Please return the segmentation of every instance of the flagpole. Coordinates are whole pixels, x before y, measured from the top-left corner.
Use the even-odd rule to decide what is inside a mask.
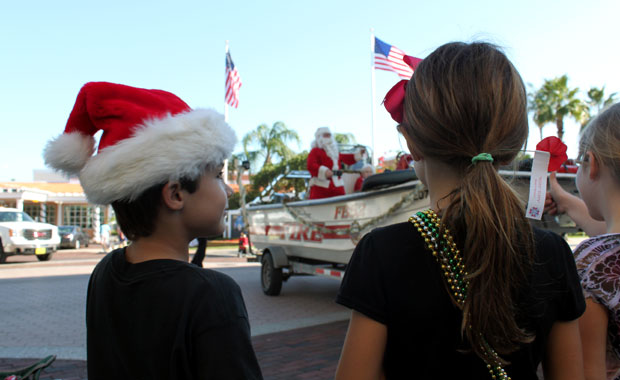
[[[373,28],[370,29],[371,45],[371,138],[372,160],[372,164],[375,168],[377,164],[377,154],[375,150],[374,128],[375,120],[375,99],[376,95],[375,80],[375,64],[374,60],[375,42],[374,30]]]
[[[228,184],[228,160],[227,157],[224,161],[223,172],[223,179],[224,183]],[[225,99],[224,106],[224,112],[225,122],[228,122],[228,106]],[[229,42],[230,41],[226,40],[225,47],[225,58],[229,50]],[[225,97],[226,99],[226,95],[225,93]]]
[[[225,99],[224,106],[224,111],[225,121],[228,122],[228,105]],[[229,49],[229,42],[230,41],[226,40],[225,45],[225,57],[228,53]]]
[[[236,176],[237,184],[239,189],[240,197],[240,204],[241,214],[243,222],[243,229],[246,233],[248,237],[249,245],[249,253],[252,254],[252,241],[249,232],[249,227],[248,218],[246,210],[246,204],[245,200],[246,194],[245,187],[243,186],[242,179],[244,171],[244,167],[235,159],[232,164],[237,166],[232,169],[236,171]],[[225,98],[225,121],[228,122],[228,105]],[[229,50],[229,42],[230,41],[226,40],[226,45],[225,52],[227,57]],[[227,173],[226,172],[225,183],[228,183]],[[227,160],[225,160],[225,167],[227,167]],[[230,220],[228,225],[230,226]]]

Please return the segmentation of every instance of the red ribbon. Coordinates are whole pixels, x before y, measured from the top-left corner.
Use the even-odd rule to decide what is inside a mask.
[[[385,107],[390,114],[393,120],[400,124],[403,120],[403,116],[404,110],[403,105],[405,96],[405,92],[408,80],[401,80],[389,90],[384,99],[383,103]],[[422,60],[423,59],[405,55],[403,59],[414,71]]]
[[[548,166],[548,171],[551,172],[557,171],[568,158],[566,152],[568,147],[557,137],[553,136],[549,136],[540,141],[536,146],[536,150],[550,152],[550,158]]]
[[[389,112],[393,120],[400,124],[403,120],[404,105],[405,91],[408,80],[401,80],[389,90],[384,99],[383,104],[388,112]]]

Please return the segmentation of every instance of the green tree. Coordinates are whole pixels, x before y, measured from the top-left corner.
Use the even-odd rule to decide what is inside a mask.
[[[242,161],[247,159],[244,153],[233,153],[229,159],[228,160],[228,164],[227,168],[228,172],[228,176],[229,180],[234,177],[236,178],[236,174],[238,171],[238,165],[240,165]]]
[[[228,199],[228,209],[233,210],[239,209],[241,206],[241,192],[237,191],[232,194]],[[246,196],[246,203],[256,198],[259,194],[259,192],[255,190],[249,185],[244,185]]]
[[[306,184],[304,179],[296,178],[282,178],[275,184],[272,183],[279,175],[287,173],[293,170],[306,170],[307,164],[308,151],[304,151],[294,155],[285,161],[283,160],[276,164],[268,163],[263,166],[260,171],[253,175],[251,179],[251,185],[252,191],[261,192],[266,189],[268,195],[274,192],[288,192],[292,190],[295,194],[295,198],[299,199],[299,193],[306,191]]]
[[[586,123],[583,124],[582,127],[586,125],[590,120],[602,110],[615,102],[615,97],[618,93],[611,93],[605,100],[605,87],[603,86],[602,88],[592,87],[590,89],[587,93],[588,98],[587,102],[589,106],[589,117]]]
[[[562,76],[545,81],[541,88],[529,94],[529,111],[533,113],[533,119],[540,130],[541,140],[542,138],[542,128],[548,123],[555,123],[557,128],[557,136],[562,140],[564,133],[564,118],[568,115],[582,125],[588,120],[589,110],[588,105],[582,100],[577,98],[578,88],[570,88],[568,85],[568,78],[566,74]]]
[[[261,166],[272,162],[275,155],[283,160],[287,160],[295,154],[293,150],[287,145],[291,141],[296,142],[299,147],[300,140],[296,131],[290,129],[282,122],[278,121],[270,127],[265,124],[261,124],[254,130],[245,135],[242,140],[243,149],[246,156],[252,162],[256,163],[258,156],[265,157]],[[258,145],[258,149],[250,152],[249,147]]]
[[[349,133],[335,133],[334,136],[335,141],[339,144],[356,144],[356,140],[353,134]]]

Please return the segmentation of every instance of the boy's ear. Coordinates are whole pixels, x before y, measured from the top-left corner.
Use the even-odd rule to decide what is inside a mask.
[[[183,208],[184,204],[184,194],[183,194],[180,182],[176,181],[170,181],[166,183],[162,189],[162,198],[164,205],[173,210],[179,210]]]
[[[600,164],[597,160],[593,153],[589,150],[586,154],[588,158],[589,164],[589,178],[592,180],[596,179],[599,175],[600,169]]]

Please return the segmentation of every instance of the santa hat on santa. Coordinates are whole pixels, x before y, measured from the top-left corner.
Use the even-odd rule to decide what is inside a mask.
[[[311,143],[311,147],[314,148],[318,146],[319,146],[319,142],[323,135],[327,133],[331,134],[330,128],[325,126],[323,127],[318,127],[314,134],[315,138]]]
[[[191,109],[185,102],[175,95],[166,91],[145,89],[105,82],[91,82],[84,85],[80,91],[63,133],[56,138],[49,141],[44,151],[44,158],[47,165],[68,175],[78,175],[86,196],[91,203],[106,205],[118,200],[133,201],[150,187],[173,180],[199,178],[207,167],[215,167],[229,157],[236,142],[235,134],[222,115],[211,109]],[[96,155],[94,134],[102,130]]]

